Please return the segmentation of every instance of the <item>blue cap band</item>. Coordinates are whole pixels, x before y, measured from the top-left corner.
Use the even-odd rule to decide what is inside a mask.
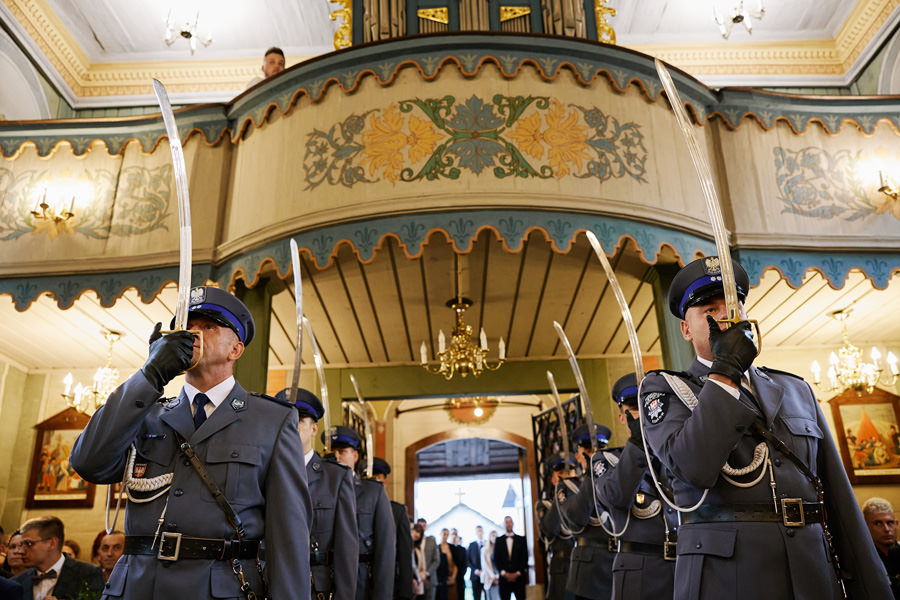
[[[242,325],[240,320],[232,313],[220,305],[208,303],[202,303],[204,304],[191,305],[188,312],[200,309],[211,310],[221,314],[224,317],[236,328],[240,340],[243,344],[246,334],[244,328]]]
[[[694,281],[694,282],[687,287],[679,305],[679,310],[683,318],[685,311],[685,305],[689,300],[695,291],[700,288],[714,283],[722,284],[722,276],[720,275],[714,276],[706,275]]]
[[[337,442],[344,444],[358,450],[357,444],[355,440],[349,436],[346,436],[339,434],[331,436],[332,445]]]
[[[625,398],[632,396],[637,396],[638,392],[638,386],[631,386],[622,390],[619,394],[616,399],[617,404],[622,404]]]
[[[316,417],[316,421],[319,418],[318,413],[313,406],[307,403],[300,400],[295,401],[295,407],[301,410],[304,410]]]
[[[608,438],[602,434],[598,429],[595,435],[597,439],[604,443],[608,443]],[[590,435],[584,435],[576,439],[576,443],[579,443],[587,441],[590,439]]]

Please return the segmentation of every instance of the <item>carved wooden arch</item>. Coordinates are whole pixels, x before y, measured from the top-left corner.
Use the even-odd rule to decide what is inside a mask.
[[[537,500],[535,453],[533,441],[523,436],[500,429],[480,427],[474,428],[458,427],[421,438],[407,446],[405,452],[405,498],[407,509],[412,516],[416,514],[414,503],[415,498],[414,486],[418,476],[418,461],[416,455],[417,451],[443,441],[468,438],[500,440],[525,449],[524,460],[520,459],[519,472],[525,483],[530,487],[532,502]],[[530,523],[531,545],[535,555],[534,563],[536,583],[543,584],[545,580],[543,560],[538,560],[537,552],[540,545],[537,522],[532,508],[525,523]]]

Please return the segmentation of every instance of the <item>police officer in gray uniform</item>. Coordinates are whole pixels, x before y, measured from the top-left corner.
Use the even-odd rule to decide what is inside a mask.
[[[604,516],[596,513],[592,493],[580,493],[580,488],[589,484],[592,476],[588,470],[591,463],[591,440],[588,426],[584,423],[573,432],[572,442],[577,448],[576,460],[586,469],[578,481],[578,487],[569,485],[565,479],[557,488],[560,515],[563,524],[576,533],[575,546],[572,551],[566,589],[574,593],[577,599],[605,600],[611,597],[614,541],[603,529],[603,525],[610,527],[610,523],[601,523]],[[603,425],[596,425],[595,436],[598,448],[604,448],[610,439],[611,431]],[[600,470],[602,463],[596,462],[593,477],[599,477],[604,473]]]
[[[612,599],[617,600],[654,600],[673,597],[676,539],[678,520],[676,512],[661,499],[648,471],[638,413],[638,389],[634,373],[629,373],[615,382],[612,393],[613,400],[619,407],[619,421],[628,427],[631,434],[624,447],[598,452],[594,459],[604,461],[605,472],[593,481],[597,502],[613,516],[617,552],[612,567]],[[660,473],[660,482],[665,490],[668,486],[668,480],[662,473],[658,460],[654,459],[655,472]],[[611,453],[619,459],[614,463],[608,458]],[[591,493],[590,488],[583,485],[582,490]]]
[[[391,500],[390,504],[396,527],[396,557],[394,596],[396,600],[413,600],[414,596],[413,589],[413,582],[412,543],[410,518],[405,505]],[[385,460],[379,457],[373,457],[373,478],[386,486],[388,476],[391,472],[390,464]]]
[[[668,295],[670,311],[681,320],[682,336],[693,344],[697,357],[686,373],[650,372],[640,386],[646,436],[655,454],[673,474],[675,499],[682,507],[701,506],[685,514],[678,533],[675,598],[729,599],[790,598],[841,599],[843,584],[852,598],[891,598],[887,577],[871,542],[823,414],[808,384],[793,374],[751,366],[757,354],[750,322],[744,320],[724,330],[715,320],[727,318],[718,257],[707,257],[694,261],[677,273]],[[746,272],[735,262],[734,269],[741,304],[750,286]]]
[[[359,565],[355,600],[393,600],[396,550],[396,525],[383,484],[372,479],[363,479],[354,473],[354,481],[357,509]],[[358,461],[361,439],[354,429],[344,426],[336,426],[331,433],[331,446],[337,461],[353,469]]]
[[[547,459],[547,466],[552,476],[544,497],[537,505],[540,533],[549,557],[548,580],[545,596],[548,600],[574,600],[574,594],[566,590],[566,574],[569,570],[572,551],[574,544],[574,534],[562,524],[555,496],[557,487],[574,464],[570,457],[568,467],[562,455],[556,452]]]
[[[232,367],[254,335],[254,324],[247,307],[234,296],[217,288],[201,287],[191,290],[187,328],[202,331],[202,358],[200,339],[187,330],[161,335],[159,323],[151,336],[150,355],[143,367],[115,390],[95,414],[72,448],[70,463],[85,480],[100,484],[122,483],[129,497],[125,519],[125,551],[109,577],[103,597],[136,600],[191,598],[243,598],[264,592],[258,553],[263,542],[266,550],[265,574],[271,598],[303,600],[310,599],[308,542],[311,511],[305,471],[296,458],[303,454],[296,409],[275,399],[247,393],[234,380]],[[167,401],[160,400],[164,385],[189,366],[181,394]],[[210,488],[217,488],[226,502],[217,502]]]
[[[305,460],[307,477],[313,508],[313,518],[310,530],[310,559],[314,600],[326,600],[355,597],[358,572],[358,533],[355,489],[352,470],[339,463],[322,460],[313,447],[313,441],[318,430],[318,423],[324,414],[324,409],[318,397],[306,389],[298,388],[295,404],[299,414],[299,433],[306,451]],[[284,389],[277,394],[276,398],[288,400],[290,389]]]

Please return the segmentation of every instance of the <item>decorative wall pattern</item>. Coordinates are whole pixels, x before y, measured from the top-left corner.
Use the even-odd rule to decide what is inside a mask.
[[[30,170],[18,173],[0,167],[0,241],[12,240],[29,233],[47,233],[51,239],[62,233],[78,234],[95,239],[106,239],[112,236],[125,236],[145,234],[158,229],[167,229],[166,220],[170,215],[169,209],[174,179],[171,164],[152,169],[138,166],[125,167],[119,171],[100,169],[86,169],[76,177],[89,191],[89,201],[79,203],[74,210],[75,216],[67,221],[58,222],[36,219],[32,215],[37,199],[42,197],[44,182],[53,178],[45,171]]]
[[[773,149],[777,183],[778,199],[785,204],[784,212],[820,219],[832,219],[837,218],[852,221],[876,214],[889,213],[900,220],[900,201],[879,193],[870,195],[865,186],[865,181],[857,174],[861,151],[842,150],[832,153],[816,146],[794,151],[780,146]]]
[[[647,154],[640,125],[632,122],[622,124],[598,108],[564,104],[558,100],[546,97],[497,95],[488,102],[474,94],[460,103],[453,97],[405,100],[384,109],[374,109],[362,115],[353,114],[326,130],[315,129],[308,137],[304,162],[306,187],[311,190],[324,182],[350,187],[360,182],[457,179],[463,170],[479,175],[488,169],[496,178],[515,177],[561,178],[567,175],[604,181],[612,177],[628,176],[645,183]]]

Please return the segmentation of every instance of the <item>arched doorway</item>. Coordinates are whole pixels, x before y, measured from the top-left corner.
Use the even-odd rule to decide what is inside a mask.
[[[520,435],[494,428],[477,427],[479,428],[458,428],[441,432],[424,437],[408,445],[405,450],[405,498],[407,507],[414,516],[420,514],[415,505],[416,501],[415,487],[420,475],[419,470],[419,451],[446,441],[471,439],[476,440],[494,440],[513,445],[521,449],[517,466],[518,475],[527,494],[523,494],[523,502],[522,513],[525,535],[528,543],[530,564],[534,570],[534,583],[544,584],[543,561],[535,559],[538,546],[538,532],[534,519],[533,501],[537,496],[537,487],[533,475],[535,471],[535,457],[533,441]]]

